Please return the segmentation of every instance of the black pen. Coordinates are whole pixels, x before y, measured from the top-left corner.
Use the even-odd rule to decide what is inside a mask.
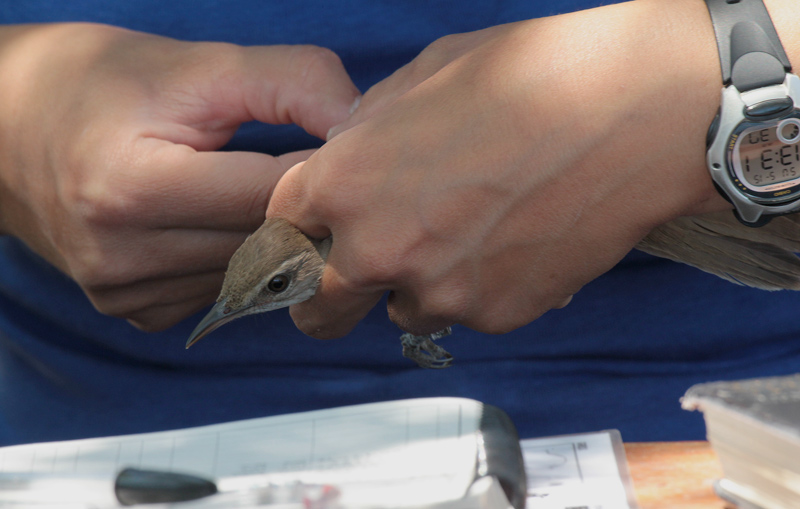
[[[126,506],[144,504],[180,502],[199,499],[218,493],[216,483],[195,475],[162,471],[126,468],[111,476],[64,473],[36,473],[0,472],[0,508],[4,504],[65,504],[105,507]]]

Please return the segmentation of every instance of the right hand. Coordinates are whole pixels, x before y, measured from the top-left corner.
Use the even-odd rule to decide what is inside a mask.
[[[309,160],[288,171],[277,186],[267,214],[285,218],[310,237],[335,239],[315,297],[290,309],[300,330],[319,339],[347,334],[387,292],[388,316],[403,330],[422,335],[456,323],[484,333],[505,333],[531,322],[552,308],[564,306],[581,287],[612,268],[653,228],[677,217],[731,208],[714,189],[705,165],[705,133],[719,103],[720,75],[712,28],[704,4],[693,0],[636,1],[563,15],[519,22],[439,39],[403,68],[370,89],[350,120],[332,131],[333,138]]]
[[[309,157],[310,150],[276,157],[256,153],[214,152],[228,141],[242,122],[295,123],[322,139],[331,127],[345,120],[358,92],[333,52],[312,46],[241,47],[229,44],[184,42],[101,25],[58,24],[2,27],[0,33],[0,157],[0,233],[14,235],[77,282],[100,312],[127,319],[140,329],[157,330],[168,327],[211,303],[218,293],[229,258],[249,232],[261,224],[274,185],[288,167]]]

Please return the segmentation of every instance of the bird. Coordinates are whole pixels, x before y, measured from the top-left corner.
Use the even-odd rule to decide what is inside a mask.
[[[766,225],[756,228],[742,224],[729,210],[700,215],[680,217],[656,227],[641,241],[637,244],[636,248],[647,253],[689,265],[722,278],[738,285],[747,286],[769,291],[786,290],[800,290],[800,260],[796,253],[800,253],[800,213],[773,217]]]
[[[656,256],[687,264],[736,284],[768,290],[800,290],[800,228],[800,214],[778,216],[762,227],[754,228],[742,224],[728,210],[704,215],[680,217],[656,227],[636,245],[637,249]],[[241,246],[231,258],[217,302],[192,332],[186,344],[187,349],[212,331],[230,321],[251,314],[267,312],[311,299],[317,290],[332,243],[332,236],[322,240],[310,238],[285,219],[274,217],[266,220]],[[447,328],[433,334],[417,336],[408,333],[401,335],[403,354],[424,368],[445,368],[452,365],[453,356],[434,341],[451,334],[451,328]]]
[[[290,306],[310,299],[318,288],[332,242],[332,237],[320,240],[308,237],[288,221],[277,216],[267,219],[235,252],[229,262],[220,294],[215,304],[192,332],[186,344],[187,349],[214,330],[231,321],[252,314],[263,313]],[[452,355],[434,341],[450,334],[452,330],[448,327],[432,334],[418,335],[403,333],[400,338],[403,355],[424,368],[446,368],[452,364]]]

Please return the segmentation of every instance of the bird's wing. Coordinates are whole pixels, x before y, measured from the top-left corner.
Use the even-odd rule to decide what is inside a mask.
[[[769,290],[791,289],[800,291],[800,259],[795,253],[800,252],[800,214],[776,217],[768,224],[760,228],[747,227],[738,222],[729,211],[700,216],[683,217],[657,227],[637,245],[638,249],[657,256],[688,264],[738,284]]]

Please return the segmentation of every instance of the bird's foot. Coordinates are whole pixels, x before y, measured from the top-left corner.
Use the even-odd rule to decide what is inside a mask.
[[[434,341],[451,334],[451,328],[448,327],[437,332],[430,334],[417,336],[410,333],[406,333],[401,336],[402,352],[404,356],[416,362],[418,366],[424,368],[439,369],[449,367],[453,361],[453,356],[443,348],[435,343]]]

